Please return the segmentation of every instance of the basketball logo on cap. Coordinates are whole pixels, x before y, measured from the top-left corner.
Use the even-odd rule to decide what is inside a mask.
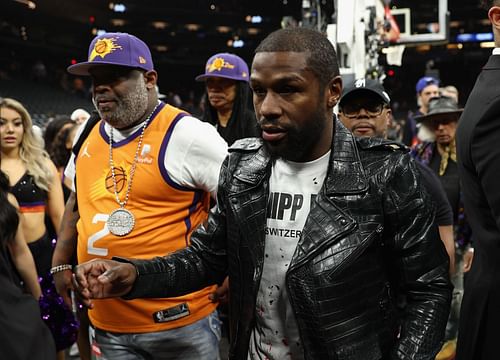
[[[217,57],[213,62],[207,65],[208,72],[219,71],[223,68],[233,69],[234,67],[234,65],[226,61],[222,58],[221,57]]]
[[[103,58],[117,49],[122,49],[122,47],[121,46],[116,44],[116,38],[103,38],[98,40],[97,40],[91,53],[89,57],[89,61],[93,61],[97,56],[99,56],[103,59],[105,59]]]

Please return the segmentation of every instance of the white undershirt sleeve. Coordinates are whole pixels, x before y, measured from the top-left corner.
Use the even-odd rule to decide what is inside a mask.
[[[215,198],[221,165],[227,154],[227,144],[212,125],[190,116],[184,116],[175,126],[166,151],[164,163],[168,174],[173,181],[179,185],[190,188],[201,189],[211,193],[212,197]]]
[[[74,184],[74,180],[76,175],[75,160],[75,156],[72,150],[71,152],[70,159],[69,159],[64,171],[64,176],[67,178],[71,179],[71,183],[72,185],[71,187],[73,192],[77,191],[76,190]],[[76,143],[80,137],[88,121],[88,119],[81,124],[78,127],[74,137],[72,147],[75,146]]]

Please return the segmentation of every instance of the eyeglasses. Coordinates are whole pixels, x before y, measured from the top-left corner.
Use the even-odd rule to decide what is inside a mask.
[[[380,115],[384,109],[384,105],[379,102],[371,101],[363,101],[365,102],[357,103],[353,102],[344,104],[340,110],[345,116],[349,118],[353,118],[357,117],[362,109],[364,109],[366,114],[370,117],[375,117]]]

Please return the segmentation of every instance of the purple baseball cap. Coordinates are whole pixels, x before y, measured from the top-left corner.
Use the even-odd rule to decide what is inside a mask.
[[[153,70],[154,66],[152,60],[151,53],[148,47],[143,41],[136,37],[127,33],[105,33],[94,38],[89,47],[88,54],[88,61],[75,64],[68,67],[67,71],[72,74],[79,75],[89,75],[89,69],[94,66],[99,65],[115,65],[139,68],[148,71]]]
[[[430,85],[434,85],[439,86],[439,80],[433,77],[429,76],[425,76],[421,78],[420,78],[416,84],[416,92],[419,93],[426,87]]]
[[[209,58],[206,64],[205,73],[200,75],[195,78],[196,81],[203,81],[209,77],[219,77],[248,82],[249,80],[249,70],[245,61],[238,56],[230,53],[218,53]]]

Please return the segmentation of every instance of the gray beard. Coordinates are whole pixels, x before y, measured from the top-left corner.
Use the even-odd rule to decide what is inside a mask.
[[[118,129],[130,127],[131,125],[135,124],[145,115],[148,105],[148,92],[145,83],[139,80],[135,89],[134,89],[124,96],[118,99],[117,107],[114,113],[107,115],[100,114],[102,119],[113,127]]]

